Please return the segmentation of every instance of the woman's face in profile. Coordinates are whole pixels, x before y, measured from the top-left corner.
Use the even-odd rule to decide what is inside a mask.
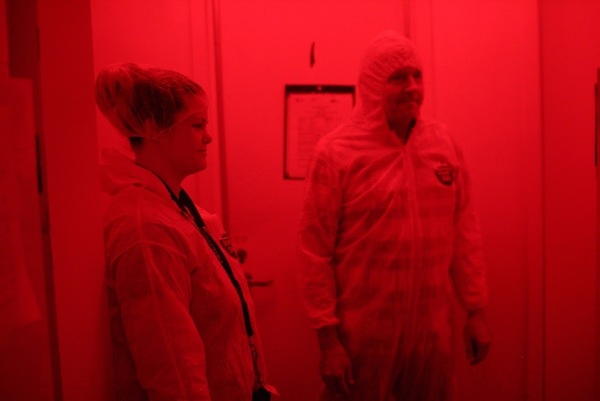
[[[171,133],[166,137],[161,145],[167,153],[173,167],[179,175],[186,176],[204,170],[207,165],[207,145],[212,141],[212,137],[207,131],[207,108],[206,101],[199,97],[193,97],[188,102],[186,109],[178,115],[176,115],[176,120],[183,117],[183,119],[175,124],[171,129]]]

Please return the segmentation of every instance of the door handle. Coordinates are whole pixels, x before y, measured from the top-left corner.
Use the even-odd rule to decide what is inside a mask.
[[[273,285],[273,279],[255,278],[251,273],[244,269],[244,273],[249,287],[267,287]],[[241,265],[243,265],[247,258],[247,251],[240,247],[237,251],[238,260]]]

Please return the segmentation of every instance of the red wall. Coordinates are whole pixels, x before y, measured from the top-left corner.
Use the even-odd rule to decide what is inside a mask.
[[[594,328],[598,326],[598,312],[595,305],[597,288],[596,247],[596,206],[594,152],[595,111],[594,86],[600,61],[600,2],[593,0],[562,1],[558,0],[540,1],[543,92],[545,236],[546,338],[546,395],[548,401],[561,401],[567,399],[594,400],[594,383],[598,381],[598,372],[594,369],[596,341]]]

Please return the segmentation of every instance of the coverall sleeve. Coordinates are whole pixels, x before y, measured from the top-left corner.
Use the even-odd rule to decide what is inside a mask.
[[[339,324],[339,319],[336,315],[337,295],[333,261],[340,214],[342,194],[338,175],[330,160],[319,153],[315,153],[307,174],[305,194],[299,232],[299,250],[302,266],[300,273],[300,285],[303,299],[310,325],[316,329],[326,326]]]
[[[459,300],[465,309],[469,311],[483,308],[486,304],[488,295],[487,290],[486,269],[484,260],[481,234],[472,200],[470,178],[460,149],[455,145],[459,165],[456,180],[457,190],[456,194],[457,198],[454,220],[455,229],[454,250],[450,272],[455,290]]]
[[[198,400],[211,400],[207,383],[204,346],[189,311],[191,292],[190,269],[188,258],[172,236],[165,234],[166,229],[160,230],[154,229],[152,233],[121,254],[114,262],[115,291],[120,306],[123,325],[129,348],[135,363],[138,380],[147,391],[151,401]]]

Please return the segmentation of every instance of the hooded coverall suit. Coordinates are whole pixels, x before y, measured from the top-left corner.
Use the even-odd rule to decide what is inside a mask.
[[[375,42],[365,55],[358,83],[358,103],[351,121],[323,137],[318,143],[309,168],[299,234],[301,255],[304,261],[301,279],[303,298],[313,329],[337,324],[340,340],[350,357],[355,383],[347,398],[325,392],[322,399],[338,399],[380,401],[437,401],[449,399],[452,377],[450,309],[454,292],[466,310],[480,309],[486,304],[487,291],[480,233],[471,202],[469,179],[461,153],[442,125],[418,119],[405,144],[389,129],[382,101],[382,86],[394,70],[412,62],[403,43],[398,44],[397,39],[384,37]]]

